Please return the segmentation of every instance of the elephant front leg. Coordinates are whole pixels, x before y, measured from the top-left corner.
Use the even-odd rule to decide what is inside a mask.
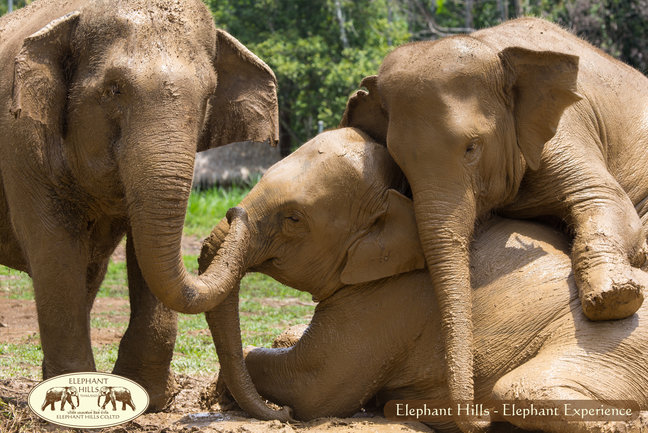
[[[143,277],[135,254],[132,235],[129,231],[127,239],[127,258],[128,280],[131,310],[129,326],[120,344],[118,358],[113,372],[132,379],[144,386],[150,397],[149,410],[162,410],[171,400],[174,394],[175,386],[175,380],[170,367],[177,331],[177,313],[164,306],[150,291]]]
[[[43,234],[42,238],[38,236],[38,229],[34,227],[27,249],[31,268],[42,349],[44,354],[42,368],[44,379],[71,372],[95,371],[95,365],[91,346],[88,307],[88,297],[86,283],[87,253],[79,241],[72,239],[65,231]]]
[[[648,285],[648,276],[639,268],[645,264],[648,249],[640,220],[630,200],[612,178],[608,183],[615,182],[612,187],[601,192],[596,188],[578,193],[587,196],[572,207],[571,216],[574,224],[575,236],[572,251],[572,260],[575,277],[584,313],[590,320],[608,320],[625,318],[635,313],[641,305],[644,297],[643,293]]]

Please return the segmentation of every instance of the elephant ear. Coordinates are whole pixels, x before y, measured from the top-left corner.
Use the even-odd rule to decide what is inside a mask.
[[[219,29],[216,32],[216,55],[214,62],[217,78],[217,84],[215,92],[210,99],[210,109],[207,124],[208,129],[197,150],[200,151],[236,142],[249,141],[261,142],[269,141],[271,145],[277,145],[279,134],[277,91],[277,82],[273,71],[260,59],[237,40],[226,32]]]
[[[39,140],[61,139],[63,131],[64,117],[68,87],[65,64],[70,52],[70,43],[72,34],[79,18],[79,12],[75,11],[56,19],[35,33],[26,38],[19,53],[15,59],[13,89],[11,111],[16,119],[30,119],[39,125],[39,131],[34,131]]]
[[[508,80],[512,85],[511,91],[513,99],[518,144],[529,168],[536,171],[539,167],[542,151],[546,142],[554,136],[563,111],[582,97],[577,93],[578,56],[548,51],[534,51],[512,46],[500,52],[500,56],[509,75]]]
[[[364,87],[368,90],[358,90],[349,99],[339,127],[355,127],[362,130],[379,143],[386,145],[386,141],[388,122],[388,116],[382,106],[377,86],[377,75],[364,77],[359,86]]]
[[[425,261],[422,248],[420,244],[412,201],[395,190],[391,189],[387,192],[386,208],[376,219],[369,231],[353,243],[347,253],[347,261],[341,275],[341,283],[351,285],[376,280],[411,271],[425,268]]]

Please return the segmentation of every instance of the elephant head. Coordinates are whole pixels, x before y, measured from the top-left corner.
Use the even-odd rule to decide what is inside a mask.
[[[366,130],[379,140],[385,141],[391,154],[404,173],[411,186],[418,230],[426,260],[440,305],[447,355],[447,375],[452,398],[459,401],[473,400],[472,335],[469,247],[476,220],[493,209],[508,204],[516,195],[526,169],[537,170],[545,143],[555,134],[558,123],[565,109],[580,98],[576,91],[578,57],[554,52],[537,52],[515,47],[497,50],[473,36],[457,36],[436,41],[405,45],[396,49],[385,58],[376,76],[366,78],[362,83],[369,91],[360,91],[350,99],[341,126],[354,126]]]
[[[228,143],[248,140],[277,142],[278,121],[275,77],[269,67],[226,32],[216,29],[205,5],[199,0],[160,2],[96,0],[55,20],[26,38],[16,59],[11,111],[15,118],[12,130],[15,143],[27,143],[46,176],[64,180],[62,188],[75,189],[67,195],[79,197],[80,209],[61,209],[56,212],[81,213],[88,216],[79,227],[68,227],[72,231],[88,230],[93,224],[92,213],[106,214],[127,220],[141,272],[152,292],[169,307],[180,312],[195,313],[210,309],[224,298],[240,276],[240,270],[228,263],[216,263],[200,278],[187,273],[181,258],[181,235],[192,178],[195,152]],[[243,247],[233,235],[232,250]]]
[[[422,259],[401,261],[405,256],[396,252],[404,246],[419,251],[410,201],[403,193],[407,191],[407,185],[400,171],[383,147],[361,131],[353,128],[343,128],[320,134],[283,160],[271,167],[239,205],[248,212],[250,237],[250,254],[247,261],[249,271],[262,272],[289,286],[311,293],[316,300],[323,300],[344,286],[377,279],[425,266]],[[220,250],[230,229],[227,219],[223,219],[204,242],[199,262],[201,269],[206,269]]]
[[[77,388],[73,386],[69,387],[66,387],[61,399],[61,402],[67,401],[71,406],[72,408],[79,407],[79,396],[77,390]],[[73,397],[77,398],[76,399],[76,406],[73,402]]]
[[[262,272],[296,289],[309,292],[318,300],[324,300],[346,285],[361,283],[424,267],[424,259],[419,243],[410,199],[402,194],[408,190],[402,174],[384,147],[357,129],[345,128],[320,134],[283,160],[271,167],[239,205],[247,210],[249,219],[250,253],[247,259],[247,270]],[[206,314],[221,363],[221,372],[232,394],[243,409],[258,418],[267,410],[259,404],[255,388],[240,357],[241,346],[226,346],[234,339],[224,335],[224,328],[220,322],[230,316],[236,318],[238,304],[236,299],[230,299]],[[204,242],[199,262],[201,271],[206,269],[219,254],[231,228],[224,218]]]
[[[101,396],[105,397],[104,404],[105,405],[110,401],[114,401],[114,396],[112,392],[112,387],[102,386],[100,389],[98,396],[97,405],[101,407]]]

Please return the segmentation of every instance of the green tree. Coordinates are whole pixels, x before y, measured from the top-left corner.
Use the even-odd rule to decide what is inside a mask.
[[[0,0],[0,16],[6,14],[8,11],[8,7],[9,1],[12,1],[13,6],[13,10],[15,10],[23,7],[32,2],[34,0]]]
[[[282,147],[284,153],[315,135],[318,130],[318,121],[322,121],[327,129],[338,125],[347,99],[364,76],[375,74],[382,59],[392,47],[408,41],[407,23],[391,0],[313,0],[308,2],[289,0],[205,0],[212,11],[217,25],[228,31],[263,59],[274,71],[278,78]]]

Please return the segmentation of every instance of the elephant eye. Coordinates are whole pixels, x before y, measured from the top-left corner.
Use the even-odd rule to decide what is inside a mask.
[[[295,211],[291,211],[283,215],[283,225],[282,229],[284,234],[291,235],[295,235],[304,234],[307,230],[307,224],[305,224],[305,220],[300,213]]]
[[[472,164],[479,160],[479,158],[481,155],[482,146],[482,142],[480,138],[473,138],[467,143],[464,156],[468,164]]]

